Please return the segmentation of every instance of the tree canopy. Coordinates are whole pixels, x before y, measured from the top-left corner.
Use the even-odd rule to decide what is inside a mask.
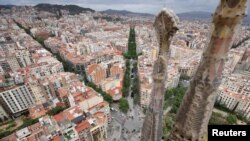
[[[232,114],[229,114],[226,119],[228,120],[226,121],[230,124],[236,124],[237,122],[237,116]]]
[[[132,59],[133,59],[137,58],[136,45],[137,47],[136,43],[136,39],[135,30],[134,28],[130,28],[128,43],[128,49],[127,53],[124,54],[125,58]]]
[[[60,106],[55,106],[57,107],[53,108],[46,113],[51,116],[52,116],[57,114],[63,111],[65,108]]]
[[[127,100],[124,98],[122,98],[119,103],[119,108],[122,112],[127,113],[129,109],[129,105]]]

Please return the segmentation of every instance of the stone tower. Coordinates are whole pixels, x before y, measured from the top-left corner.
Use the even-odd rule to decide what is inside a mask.
[[[228,52],[231,48],[234,37],[237,30],[237,27],[242,20],[245,15],[247,4],[247,0],[221,0],[221,1],[215,12],[213,16],[213,30],[209,44],[205,51],[204,51],[202,59],[195,75],[190,84],[189,88],[186,93],[183,100],[180,108],[177,114],[176,121],[173,129],[168,141],[200,141],[204,140],[205,135],[207,131],[207,127],[212,111],[216,96],[216,92],[220,82],[221,84],[223,67],[227,57]]]
[[[142,134],[141,141],[160,141],[162,137],[162,120],[163,108],[165,89],[165,82],[167,78],[167,61],[169,57],[169,49],[172,38],[178,29],[177,27],[177,23],[178,19],[173,12],[169,10],[163,9],[156,18],[154,25],[158,37],[159,47],[159,54],[154,66],[153,76],[154,84],[151,96],[151,101],[148,109],[146,115],[142,130]]]

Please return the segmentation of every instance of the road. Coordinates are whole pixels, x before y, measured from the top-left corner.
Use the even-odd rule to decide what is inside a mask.
[[[118,141],[121,137],[122,127],[120,123],[118,121],[114,120],[113,120],[111,125],[110,128],[111,128],[109,132],[109,135],[107,141]]]
[[[140,134],[143,123],[144,118],[145,116],[143,113],[142,109],[138,106],[136,105],[135,107],[133,104],[133,100],[132,98],[128,98],[130,102],[129,102],[131,105],[129,112],[126,114],[123,113],[119,111],[118,106],[118,104],[112,104],[112,107],[116,110],[111,111],[112,121],[110,128],[111,128],[110,133],[109,131],[110,137],[106,140],[111,141],[121,141],[119,140],[128,141],[136,141],[140,140]]]
[[[112,121],[110,133],[109,132],[110,136],[108,139],[108,141],[139,141],[141,136],[141,129],[143,125],[144,118],[145,116],[142,110],[138,105],[134,105],[134,101],[132,97],[131,96],[131,87],[133,82],[132,80],[130,88],[129,95],[127,98],[129,104],[129,108],[128,113],[125,114],[119,111],[119,105],[115,103],[111,105],[116,110],[113,110],[111,111]],[[131,78],[133,81],[135,73],[134,75],[133,73],[132,70],[133,65],[136,61],[131,59],[130,61],[131,69]]]

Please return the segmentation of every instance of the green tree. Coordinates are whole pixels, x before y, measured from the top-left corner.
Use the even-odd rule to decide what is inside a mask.
[[[74,68],[72,64],[64,60],[59,53],[54,54],[56,55],[57,60],[58,60],[62,63],[63,67],[66,72],[75,72]]]
[[[123,98],[122,98],[119,103],[119,108],[122,112],[127,113],[129,109],[129,105],[127,99]]]
[[[7,130],[8,130],[16,126],[17,125],[16,122],[11,122],[13,123],[10,123],[6,129]]]
[[[29,126],[39,122],[39,119],[38,121],[39,118],[35,118],[37,119],[26,119],[24,120],[22,125],[17,128],[20,129],[21,129]]]
[[[174,124],[174,122],[175,114],[169,114],[165,116],[163,120],[163,125],[164,129],[163,127],[164,137],[167,139],[171,132],[172,128]]]
[[[177,113],[177,111],[181,103],[183,98],[186,91],[186,88],[182,87],[184,86],[179,86],[179,87],[172,89],[171,92],[173,94],[174,98],[172,108],[170,112],[173,113]]]
[[[127,97],[129,94],[129,89],[125,87],[123,87],[122,90],[123,97]]]
[[[130,75],[130,62],[128,59],[126,62],[126,69],[125,74],[123,80],[123,88],[122,89],[123,97],[127,97],[129,93],[129,88],[131,84]]]
[[[84,82],[86,85],[89,81],[87,77],[86,71],[85,68],[82,72]]]
[[[46,113],[51,116],[52,116],[57,114],[63,111],[64,109],[65,111],[65,108],[60,106],[55,106],[57,107],[53,108]]]
[[[7,130],[3,130],[5,131],[1,131],[0,134],[0,139],[1,139],[11,134],[13,132],[11,132]]]
[[[133,92],[134,104],[139,104],[140,96],[140,83],[138,75],[137,77],[136,75],[133,81],[133,85],[132,90]]]
[[[237,119],[236,115],[230,114],[229,114],[226,119],[229,124],[236,124],[237,123]]]
[[[135,59],[137,58],[136,45],[136,39],[135,32],[134,28],[130,28],[128,43],[128,50],[126,54],[124,54],[124,57],[128,59],[132,59],[131,58]]]
[[[113,101],[112,96],[109,94],[105,93],[103,94],[102,94],[105,101],[109,102],[107,103],[112,103]]]
[[[222,114],[214,112],[213,112],[210,119],[209,124],[212,125],[219,125],[228,124],[228,123],[224,117],[223,118]]]
[[[86,85],[92,88],[97,92],[101,94],[103,96],[104,100],[111,104],[113,101],[112,96],[104,91],[93,83],[94,82],[89,82],[88,80],[84,80],[87,81]]]

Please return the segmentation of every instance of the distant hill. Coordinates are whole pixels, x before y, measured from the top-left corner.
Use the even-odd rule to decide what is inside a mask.
[[[117,10],[107,9],[109,10],[101,11],[100,11],[101,13],[111,15],[123,16],[134,17],[139,17],[137,16],[146,17],[154,17],[154,15],[146,13],[138,13],[125,10]]]
[[[15,7],[15,5],[0,5],[0,9],[12,9],[10,8]]]
[[[199,11],[191,11],[193,12],[188,12],[177,14],[180,19],[185,20],[210,20],[211,22],[212,17],[212,13]],[[244,21],[245,24],[250,24],[250,16],[249,16],[245,18]]]
[[[177,14],[180,19],[189,20],[207,20],[211,19],[211,17],[212,13],[199,11],[191,11],[193,12],[188,12]]]
[[[85,8],[75,5],[63,5],[47,4],[39,4],[35,6],[34,6],[37,10],[42,11],[47,11],[53,13],[57,13],[61,11],[59,10],[68,10],[71,15],[72,15],[88,12],[92,12],[92,13],[96,11],[94,10],[89,8]]]

